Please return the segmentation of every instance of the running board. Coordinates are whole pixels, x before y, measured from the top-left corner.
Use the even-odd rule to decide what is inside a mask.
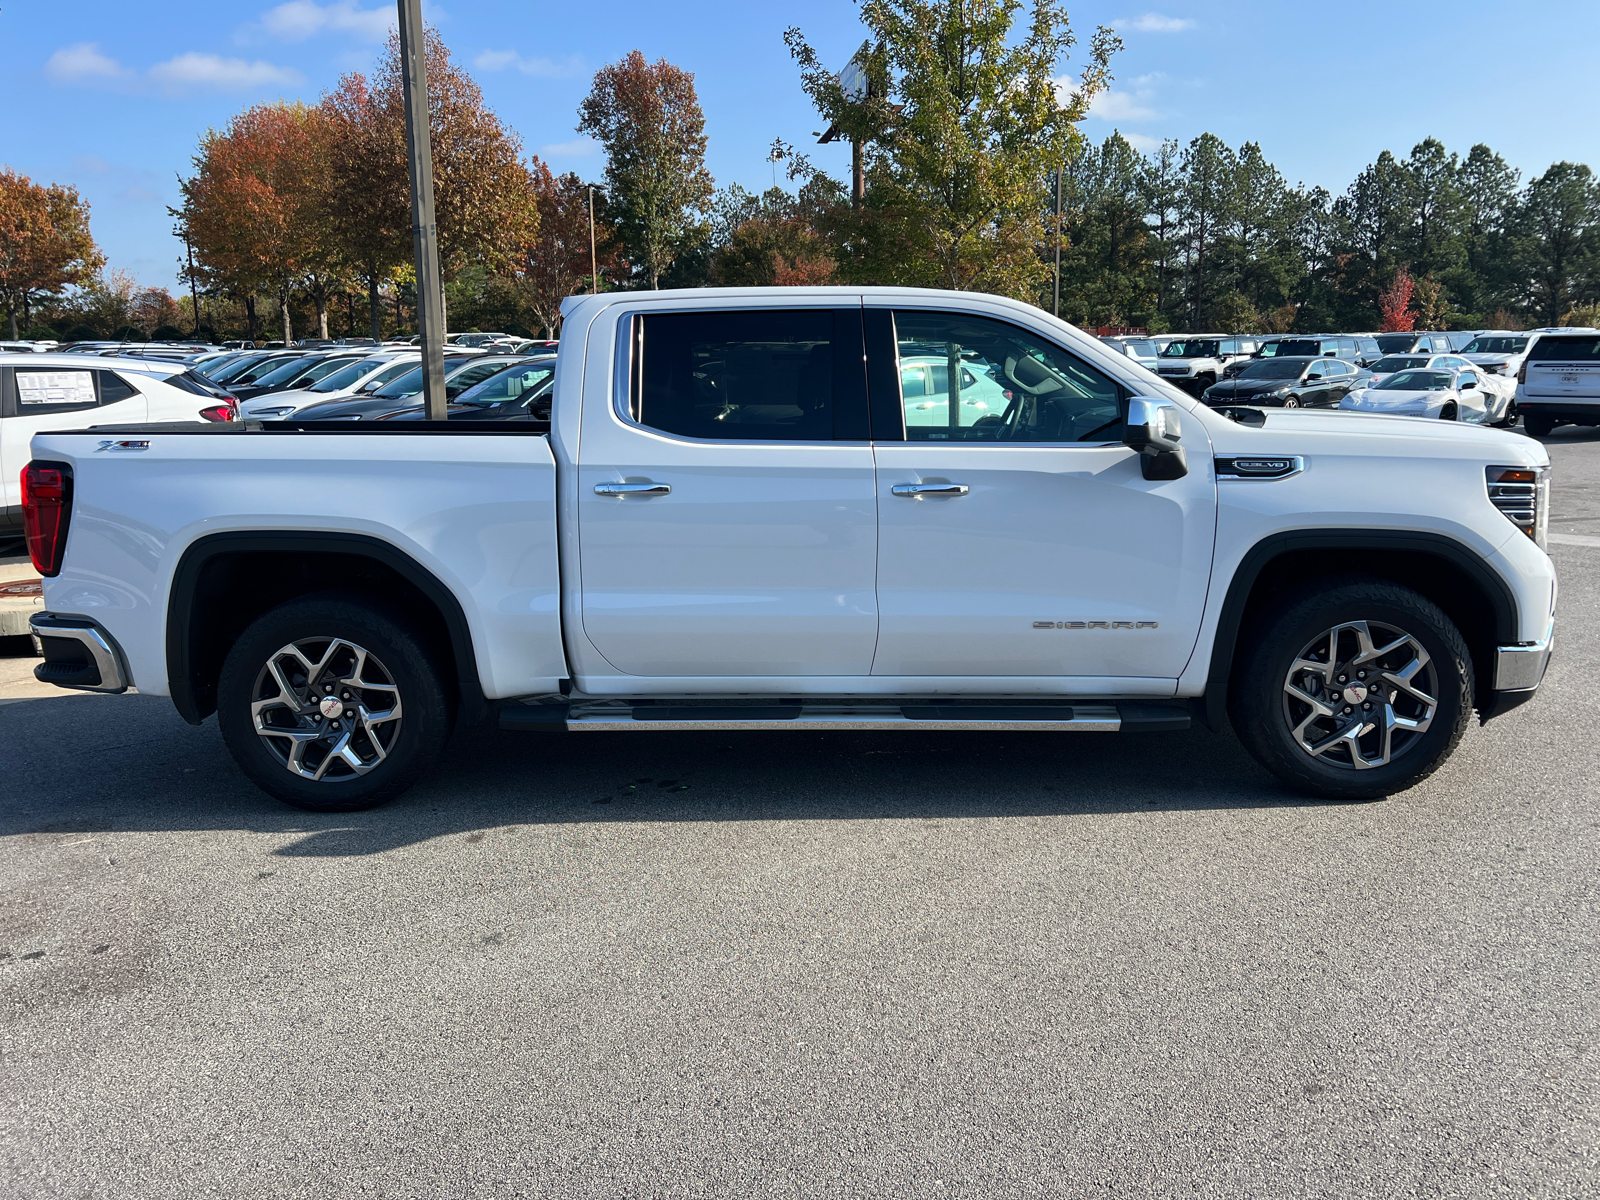
[[[1083,703],[1067,705],[935,704],[878,705],[874,704],[701,705],[637,704],[605,701],[578,705],[542,704],[513,705],[500,709],[499,728],[534,731],[810,730],[815,731],[873,731],[891,729],[938,731],[965,730],[1066,732],[1175,731],[1191,727],[1188,706],[1168,703]]]

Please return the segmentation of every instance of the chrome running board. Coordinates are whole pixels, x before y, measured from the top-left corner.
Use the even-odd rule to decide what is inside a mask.
[[[657,703],[640,705],[625,700],[572,704],[513,704],[499,710],[500,728],[536,731],[633,731],[751,730],[874,731],[878,730],[1096,732],[1180,730],[1189,728],[1189,709],[1177,703],[973,704],[863,704],[843,703],[767,705]]]

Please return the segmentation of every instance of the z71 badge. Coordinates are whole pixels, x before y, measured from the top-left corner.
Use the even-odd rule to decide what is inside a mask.
[[[1077,621],[1035,621],[1032,627],[1036,629],[1105,630],[1138,630],[1159,628],[1157,621],[1101,620]]]

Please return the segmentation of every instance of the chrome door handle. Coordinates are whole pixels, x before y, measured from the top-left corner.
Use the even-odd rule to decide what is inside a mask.
[[[892,494],[896,496],[919,498],[924,495],[966,496],[969,492],[969,487],[963,484],[953,483],[943,483],[911,484],[894,484],[891,489]]]
[[[595,485],[594,492],[599,495],[610,496],[649,495],[665,495],[670,493],[671,489],[670,485],[664,483],[644,482],[626,482],[624,483],[603,483]]]

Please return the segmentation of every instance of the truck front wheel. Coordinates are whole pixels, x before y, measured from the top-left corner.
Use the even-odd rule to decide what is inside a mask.
[[[356,599],[329,595],[296,599],[266,613],[245,630],[226,657],[218,684],[218,719],[225,742],[239,766],[261,789],[295,807],[318,812],[352,812],[381,804],[408,789],[437,758],[450,732],[451,714],[439,677],[421,638],[400,619]]]
[[[1315,796],[1337,799],[1380,798],[1415,785],[1440,766],[1463,736],[1471,714],[1473,675],[1471,657],[1457,628],[1435,604],[1414,591],[1379,579],[1313,580],[1285,597],[1276,614],[1241,632],[1242,655],[1229,706],[1235,730],[1251,756],[1293,788]]]

